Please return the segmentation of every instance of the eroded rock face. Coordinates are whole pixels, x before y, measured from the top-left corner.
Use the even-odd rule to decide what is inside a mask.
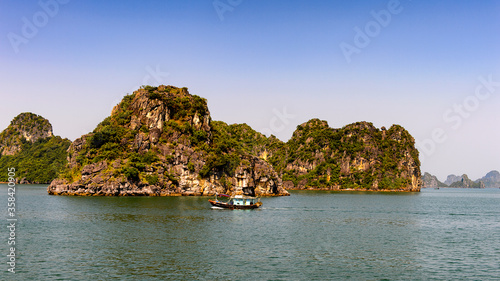
[[[422,185],[418,152],[414,145],[414,140],[408,132],[400,126],[394,124],[389,130],[376,128],[369,122],[360,122],[351,124],[339,129],[330,128],[326,122],[318,119],[313,119],[298,126],[292,137],[276,156],[271,161],[278,163],[278,170],[283,176],[286,189],[362,190],[385,191],[419,191]]]
[[[48,120],[38,115],[31,113],[21,113],[12,120],[10,124],[0,135],[0,155],[14,155],[20,151],[21,147],[22,141],[27,141],[33,143],[40,139],[53,137],[52,126]]]
[[[48,188],[48,194],[65,195],[136,196],[141,195],[152,196],[213,195],[217,193],[241,194],[268,196],[287,195],[280,178],[272,166],[264,160],[245,152],[226,147],[225,150],[218,150],[222,140],[212,138],[211,118],[205,99],[189,94],[186,88],[167,86],[152,87],[148,86],[123,99],[121,103],[114,108],[110,117],[106,118],[94,131],[74,141],[68,150],[68,171],[52,182]],[[226,159],[228,154],[240,161],[223,164],[217,162]],[[228,164],[235,167],[228,169]]]
[[[197,154],[192,157],[180,157],[170,165],[156,165],[149,168],[147,173],[159,176],[159,184],[152,184],[142,181],[130,181],[125,176],[114,177],[114,171],[119,167],[123,166],[122,160],[116,160],[111,164],[114,168],[109,168],[106,161],[90,164],[83,167],[80,178],[71,184],[67,179],[60,178],[53,181],[48,188],[48,193],[55,195],[109,196],[212,196],[216,193],[237,194],[243,194],[255,196],[272,196],[289,195],[282,185],[281,179],[271,165],[259,158],[250,156],[243,157],[251,164],[240,164],[236,169],[234,176],[225,176],[223,181],[220,176],[214,174],[207,178],[200,178],[196,166],[194,171],[190,171],[188,163],[196,162]],[[167,169],[171,172],[169,176],[162,176]],[[197,163],[199,168],[205,164],[201,161]],[[175,179],[168,178],[171,174]]]

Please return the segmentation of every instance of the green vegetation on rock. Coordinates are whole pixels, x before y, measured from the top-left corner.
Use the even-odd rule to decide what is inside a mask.
[[[417,191],[421,185],[418,155],[412,136],[401,126],[395,125],[388,130],[375,128],[370,122],[359,122],[337,129],[330,128],[325,120],[313,119],[298,126],[291,139],[285,143],[273,136],[267,137],[245,124],[229,124],[219,121],[212,121],[205,99],[188,93],[187,89],[161,85],[157,87],[145,86],[124,98],[113,110],[110,116],[103,120],[92,133],[83,136],[73,142],[68,151],[69,164],[59,178],[52,183],[48,190],[50,194],[107,195],[208,195],[217,192],[241,192],[252,195],[259,194],[287,194],[283,187],[293,189],[327,189],[394,190]]]
[[[0,170],[6,171],[7,168],[14,167],[16,170],[16,178],[23,183],[49,183],[57,177],[66,164],[66,151],[71,143],[68,139],[63,139],[52,134],[52,127],[48,120],[38,115],[31,113],[21,113],[13,119],[11,123],[5,130],[0,133]],[[7,172],[0,175],[0,181],[7,181]]]
[[[410,134],[400,126],[394,125],[389,130],[376,128],[369,122],[360,122],[348,125],[340,129],[329,128],[327,122],[317,119],[313,119],[303,124],[298,126],[291,139],[277,150],[273,152],[270,161],[281,175],[287,188],[306,189],[350,189],[373,190],[419,190],[421,185],[418,152],[414,146],[414,141]]]
[[[437,179],[437,177],[426,172],[425,172],[422,177],[422,187],[429,188],[447,187],[449,186],[445,184]]]
[[[57,135],[49,138],[40,139],[33,143],[24,141],[19,152],[14,155],[8,155],[0,156],[0,170],[5,171],[10,167],[16,168],[16,178],[20,179],[24,183],[49,183],[57,177],[66,164],[66,151],[71,143],[68,139],[63,139]],[[7,172],[0,174],[0,181],[7,182]]]
[[[127,96],[113,109],[112,114],[101,122],[92,133],[83,136],[75,141],[69,149],[69,163],[61,177],[49,189],[50,194],[73,194],[75,189],[82,188],[75,194],[88,195],[132,195],[213,194],[217,192],[231,192],[239,182],[248,188],[242,192],[250,194],[287,194],[281,187],[281,181],[270,165],[252,154],[255,140],[247,136],[244,142],[238,139],[249,131],[261,140],[268,141],[265,136],[258,134],[246,125],[229,126],[222,122],[212,122],[205,99],[189,94],[187,89],[161,85],[157,87],[145,86],[132,94]]]

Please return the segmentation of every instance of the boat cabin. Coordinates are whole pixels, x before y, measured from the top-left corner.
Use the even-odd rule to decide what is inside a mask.
[[[256,198],[251,197],[247,197],[240,195],[236,195],[232,200],[234,205],[249,206],[256,204],[257,200]]]
[[[212,206],[212,208],[218,209],[222,208],[235,209],[254,209],[258,208],[263,205],[261,201],[260,203],[260,198],[258,198],[247,196],[239,195],[231,196],[224,194],[216,194],[215,200],[210,199],[208,200]],[[218,200],[218,197],[230,197],[230,199],[226,202]]]

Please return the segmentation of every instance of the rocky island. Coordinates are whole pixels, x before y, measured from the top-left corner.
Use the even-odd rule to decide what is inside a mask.
[[[326,122],[318,119],[313,119],[303,124],[298,126],[291,139],[273,152],[270,160],[281,175],[286,189],[354,190],[387,191],[420,191],[422,183],[420,172],[420,164],[414,139],[404,128],[398,125],[394,125],[387,129],[383,127],[379,129],[375,128],[371,122],[360,122],[351,124],[339,129],[330,128]]]
[[[500,172],[496,170],[491,170],[493,171],[488,172],[485,176],[478,180],[484,183],[485,187],[490,188],[500,188]]]
[[[467,174],[463,174],[462,176],[453,175],[455,174],[448,175],[446,181],[443,183],[438,180],[437,177],[430,174],[426,172],[423,177],[423,187],[426,188],[447,187],[462,188],[492,188],[500,187],[500,173],[495,170],[488,172],[485,176],[474,181],[469,178]]]
[[[212,122],[206,100],[198,96],[189,94],[188,89],[162,85],[158,87],[146,86],[125,97],[113,110],[110,116],[101,122],[94,131],[75,140],[68,149],[68,168],[48,186],[48,194],[65,195],[113,195],[120,196],[137,195],[160,196],[193,195],[212,195],[216,193],[238,193],[265,196],[288,195],[278,174],[269,163],[247,151],[243,145],[228,134],[223,122]]]
[[[125,97],[113,110],[110,116],[101,122],[94,131],[74,141],[68,149],[68,164],[66,170],[48,186],[48,194],[67,195],[147,195],[151,196],[206,195],[241,192],[245,194],[267,196],[288,195],[287,189],[367,190],[382,191],[419,191],[421,186],[418,152],[414,146],[414,140],[403,127],[395,125],[388,130],[375,128],[371,123],[363,122],[352,124],[340,129],[331,129],[325,121],[313,119],[299,126],[289,141],[285,143],[273,136],[267,137],[245,124],[228,125],[220,121],[212,121],[205,99],[189,93],[187,89],[161,85],[157,87],[146,86]]]
[[[485,183],[480,180],[476,181],[476,182],[471,180],[466,174],[464,174],[455,181],[450,184],[449,183],[449,187],[466,188],[485,188]]]
[[[49,183],[59,175],[60,171],[66,166],[66,151],[71,143],[68,139],[62,139],[61,137],[53,135],[52,126],[49,121],[41,116],[31,113],[21,113],[13,119],[8,127],[0,133],[0,170],[5,171],[12,166],[16,169],[17,183]],[[7,173],[0,173],[0,181],[7,182]]]
[[[448,185],[438,180],[437,177],[427,172],[425,172],[422,177],[423,185],[422,187],[425,188],[431,188],[448,187]]]

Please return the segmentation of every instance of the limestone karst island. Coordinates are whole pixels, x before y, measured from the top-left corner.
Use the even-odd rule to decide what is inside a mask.
[[[187,89],[161,85],[157,87],[145,86],[124,98],[94,130],[72,142],[52,135],[52,126],[46,119],[31,113],[20,113],[0,135],[0,167],[16,165],[21,172],[18,180],[27,183],[49,183],[48,193],[53,195],[150,196],[207,195],[239,192],[253,196],[275,196],[290,195],[286,190],[300,189],[327,190],[412,191],[420,191],[422,183],[418,154],[413,137],[400,125],[378,129],[368,122],[358,122],[339,129],[330,128],[325,120],[313,119],[298,126],[290,139],[286,143],[273,136],[267,137],[245,124],[227,124],[221,121],[212,121],[206,99],[189,93]]]

